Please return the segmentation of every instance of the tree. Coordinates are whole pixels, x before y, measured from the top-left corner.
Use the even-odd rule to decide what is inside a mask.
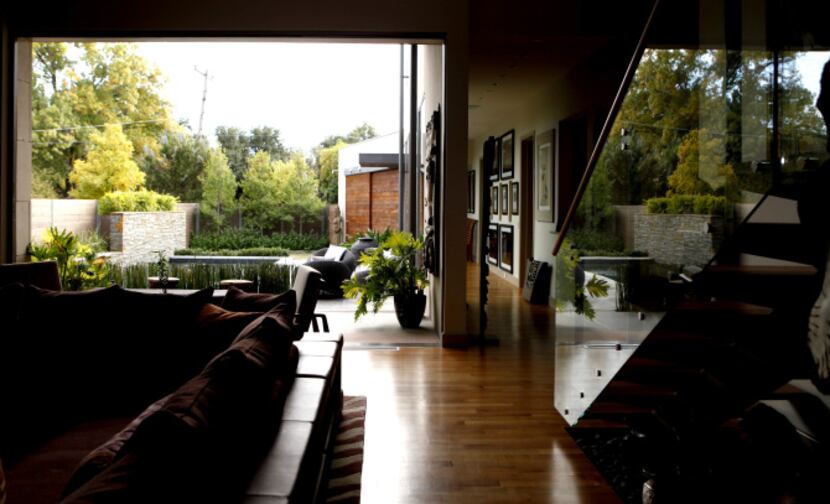
[[[211,149],[205,167],[199,178],[202,185],[202,198],[200,206],[201,213],[216,230],[224,225],[235,206],[235,198],[238,185],[235,176],[229,167],[227,158],[221,149]]]
[[[133,159],[133,145],[124,134],[120,126],[116,125],[107,125],[102,133],[94,132],[90,136],[91,146],[85,160],[76,160],[69,175],[70,182],[75,186],[69,191],[72,198],[97,199],[111,191],[126,191],[135,190],[144,183],[145,176]]]
[[[268,153],[261,150],[249,159],[248,167],[240,184],[242,193],[239,201],[245,224],[265,232],[275,229],[280,220],[286,218],[285,209],[286,196],[283,191],[277,173]]]
[[[313,172],[305,160],[301,153],[294,153],[288,162],[277,161],[275,169],[280,186],[280,193],[285,195],[283,217],[283,221],[293,223],[295,219],[298,221],[301,231],[303,222],[308,219],[318,217],[324,205],[323,201],[318,197],[318,182]]]
[[[732,164],[725,163],[726,151],[723,139],[709,134],[706,129],[692,131],[685,137],[678,150],[678,162],[676,170],[669,176],[668,183],[671,194],[701,195],[708,194],[716,194],[725,196],[733,202],[737,197],[737,181]]]
[[[249,158],[257,152],[267,152],[271,160],[288,160],[290,156],[288,149],[282,143],[279,130],[266,126],[254,127],[249,134],[235,127],[218,126],[216,130],[216,137],[223,150],[228,158],[229,164],[237,179],[241,181],[247,169]]]
[[[261,126],[252,129],[249,138],[249,148],[251,154],[262,151],[267,152],[272,160],[287,161],[290,157],[290,152],[282,143],[279,130],[266,126]]]
[[[222,149],[228,160],[228,164],[238,181],[242,180],[248,167],[249,147],[249,141],[246,133],[239,129],[234,127],[218,126],[215,133],[218,141]]]
[[[76,43],[74,52],[81,54],[73,59],[67,43],[45,42],[33,44],[33,154],[33,177],[35,190],[66,197],[71,189],[68,176],[76,160],[84,158],[91,144],[90,137],[93,131],[105,124],[124,125],[124,133],[133,145],[134,156],[138,158],[149,152],[157,152],[159,136],[174,124],[170,117],[170,106],[160,95],[163,78],[159,71],[137,54],[135,44],[112,44]]]
[[[200,181],[200,177],[208,162],[211,152],[210,146],[204,137],[191,135],[182,129],[178,131],[167,132],[161,136],[159,153],[150,152],[143,159],[142,166],[147,176],[147,187],[158,192],[175,195],[182,201],[189,202],[199,202],[202,197],[202,185]]]
[[[334,146],[324,148],[319,151],[318,164],[319,162],[319,176],[320,196],[324,202],[333,204],[337,203],[338,195],[338,171],[339,151],[347,144],[342,141],[338,141]]]

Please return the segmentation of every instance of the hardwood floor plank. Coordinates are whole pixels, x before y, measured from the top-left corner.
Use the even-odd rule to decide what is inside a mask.
[[[343,389],[347,395],[364,395],[368,398],[362,492],[362,503],[503,503],[510,502],[593,503],[620,502],[565,430],[566,423],[553,407],[554,354],[553,315],[551,308],[527,305],[517,289],[498,279],[491,279],[490,326],[501,342],[497,346],[456,350],[432,348],[345,351],[343,357]]]

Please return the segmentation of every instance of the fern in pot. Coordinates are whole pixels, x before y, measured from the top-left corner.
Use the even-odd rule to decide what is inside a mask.
[[[395,231],[371,253],[364,253],[360,259],[360,263],[368,268],[368,275],[360,280],[356,274],[343,283],[344,296],[348,298],[357,298],[357,306],[355,312],[355,320],[368,313],[370,303],[374,314],[378,312],[387,298],[393,297],[398,321],[403,328],[418,328],[425,312],[426,302],[424,291],[428,284],[426,272],[419,264],[419,256],[423,248],[423,241],[414,238],[411,233]]]

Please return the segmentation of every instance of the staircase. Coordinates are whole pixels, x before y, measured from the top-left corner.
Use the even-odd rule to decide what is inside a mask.
[[[751,491],[766,499],[775,491],[787,496],[787,484],[796,485],[801,493],[814,491],[789,481],[794,466],[805,479],[805,463],[830,445],[830,400],[811,386],[806,340],[808,314],[820,291],[827,254],[826,238],[817,239],[816,230],[799,218],[797,207],[811,208],[807,199],[815,197],[815,179],[809,174],[779,182],[740,226],[707,267],[690,279],[684,299],[669,311],[570,430],[589,455],[611,446],[620,454],[615,460],[599,459],[600,469],[630,479],[614,484],[628,501],[638,502],[643,480],[653,479],[666,502],[754,502]],[[786,453],[783,433],[794,432],[808,449],[803,453]],[[750,456],[758,446],[769,445],[778,458],[770,462],[771,452]],[[809,467],[826,467],[825,459]],[[830,211],[825,209],[825,219],[830,219]],[[785,446],[800,446],[795,441]]]

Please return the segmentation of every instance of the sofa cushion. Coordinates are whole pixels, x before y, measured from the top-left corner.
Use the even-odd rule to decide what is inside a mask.
[[[240,332],[252,322],[261,316],[262,312],[238,312],[226,310],[214,304],[207,304],[202,307],[195,320],[195,330],[198,340],[193,346],[193,361],[190,366],[195,367],[189,376],[198,372],[214,357],[228,348]]]
[[[296,308],[296,296],[293,290],[289,290],[278,294],[247,293],[235,287],[230,287],[228,290],[222,303],[222,308],[231,311],[256,312],[265,312],[280,307],[281,305],[290,304]]]
[[[270,361],[261,366],[261,352],[256,359],[250,359],[243,350],[232,346],[209,363],[202,372],[183,385],[161,403],[160,408],[140,423],[108,467],[71,494],[64,502],[135,502],[152,495],[170,496],[173,501],[186,497],[188,501],[210,500],[223,502],[232,495],[239,495],[273,436],[272,430],[277,424],[269,413],[272,407],[273,368],[277,365]],[[247,343],[255,339],[265,346],[274,342],[261,331],[254,331],[241,341]],[[220,480],[223,484],[210,486],[203,483]],[[265,352],[280,361],[275,352]],[[291,374],[294,370],[282,369],[282,373]]]
[[[72,474],[73,470],[90,450],[104,442],[131,422],[128,416],[101,417],[73,425],[30,450],[14,464],[6,464],[8,503],[18,503],[36,504],[47,503],[52,504],[60,500],[62,489]]]
[[[151,415],[160,410],[163,404],[171,396],[166,396],[146,408],[141,414],[130,421],[127,426],[86,455],[77,466],[63,489],[62,495],[66,496],[79,488],[112,464],[123,446],[132,436],[139,425]]]

